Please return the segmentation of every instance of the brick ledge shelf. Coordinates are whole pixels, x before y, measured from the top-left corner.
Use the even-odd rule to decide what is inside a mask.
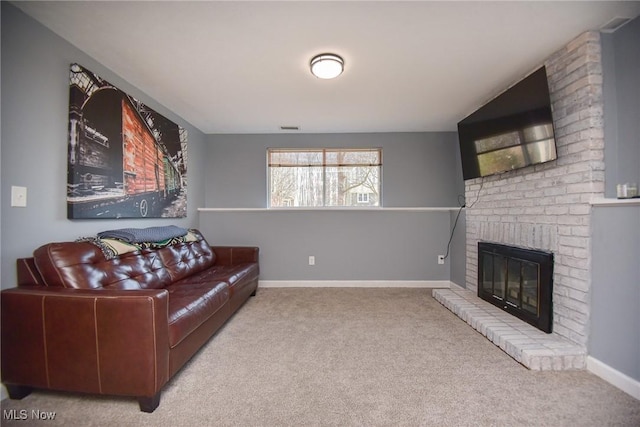
[[[475,293],[462,288],[457,287],[449,289],[434,289],[431,295],[440,303],[500,348],[517,361],[529,369],[539,371],[581,370],[586,368],[586,351],[580,347],[554,334],[547,334],[477,297]]]

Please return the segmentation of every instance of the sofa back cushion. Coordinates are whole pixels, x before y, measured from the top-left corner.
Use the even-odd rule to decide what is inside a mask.
[[[195,240],[191,241],[178,243],[159,249],[158,253],[172,280],[174,282],[204,270],[214,265],[216,257],[206,240],[198,232],[194,233]]]
[[[94,244],[85,241],[73,242],[50,243],[42,246],[34,251],[34,258],[35,264],[43,279],[46,286],[86,289],[104,288],[119,289],[140,289],[163,288],[171,282],[171,277],[161,261],[157,251],[147,249],[131,252],[109,259],[104,254],[100,248]]]

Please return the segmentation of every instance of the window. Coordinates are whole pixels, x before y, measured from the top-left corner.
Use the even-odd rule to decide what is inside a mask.
[[[362,206],[380,206],[381,171],[382,163],[382,149],[268,149],[269,207],[317,207]]]

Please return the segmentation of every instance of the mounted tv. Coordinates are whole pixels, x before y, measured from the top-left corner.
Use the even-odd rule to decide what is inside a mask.
[[[539,69],[458,123],[458,132],[462,163],[464,180],[501,173],[555,160],[557,156],[552,114],[546,70],[544,66]]]

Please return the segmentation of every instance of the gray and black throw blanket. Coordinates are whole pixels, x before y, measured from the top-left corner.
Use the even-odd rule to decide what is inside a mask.
[[[173,225],[168,226],[163,226],[143,228],[126,228],[104,231],[97,234],[98,238],[105,239],[103,238],[117,239],[129,243],[161,242],[178,237],[185,236],[189,230]]]
[[[127,228],[104,231],[97,234],[97,237],[80,238],[76,241],[85,241],[93,244],[99,247],[107,259],[111,259],[123,254],[149,248],[155,249],[182,242],[193,242],[198,240],[200,235],[194,230],[189,230],[175,226],[163,226],[161,227],[135,228]]]

